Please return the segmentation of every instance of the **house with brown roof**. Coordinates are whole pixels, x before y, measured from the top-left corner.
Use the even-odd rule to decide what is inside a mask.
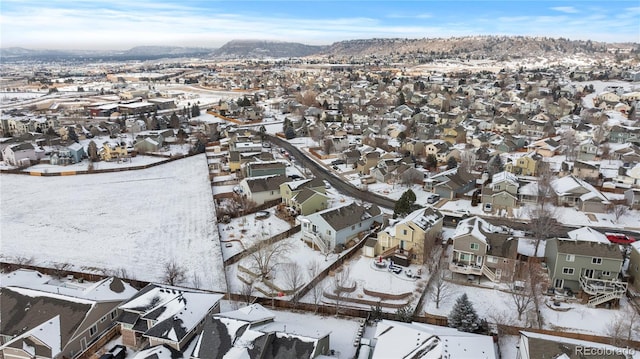
[[[324,182],[318,178],[286,182],[280,185],[280,191],[283,203],[295,210],[297,214],[307,215],[313,213],[326,209],[328,206],[328,199]]]
[[[459,171],[459,167],[454,168],[434,175],[425,180],[424,190],[428,192],[432,192],[438,194],[442,198],[449,199],[460,198],[473,189],[475,185],[475,177],[466,171]]]
[[[260,205],[270,201],[281,199],[280,185],[286,181],[286,177],[279,175],[267,176],[244,178],[239,184],[241,195],[251,199],[258,205]]]

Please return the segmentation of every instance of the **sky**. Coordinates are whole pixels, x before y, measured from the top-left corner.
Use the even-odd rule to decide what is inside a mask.
[[[313,45],[328,45],[336,41],[371,38],[427,38],[478,35],[518,35],[560,37],[572,39],[611,42],[640,42],[640,0],[525,1],[521,0],[499,1],[424,0],[402,1],[368,1],[350,0],[342,1],[304,0],[274,1],[224,1],[110,0],[0,0],[0,47],[21,47],[35,49],[64,49],[119,50],[141,45],[191,46],[216,48],[233,39],[254,39],[298,42]]]

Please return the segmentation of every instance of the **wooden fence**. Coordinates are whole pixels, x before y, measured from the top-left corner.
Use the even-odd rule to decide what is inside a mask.
[[[243,251],[232,256],[228,258],[223,262],[225,267],[232,264],[236,263],[245,257],[257,251],[264,243],[268,244],[272,244],[289,237],[294,234],[300,232],[301,228],[299,224],[285,231],[275,235],[248,248]]]
[[[598,343],[632,348],[640,351],[640,341],[627,340],[623,339],[616,339],[609,337],[605,337],[581,333],[577,333],[542,329],[518,327],[498,324],[498,334],[503,335],[520,335],[520,331],[524,331],[560,337],[565,338]],[[615,345],[614,342],[618,342]]]

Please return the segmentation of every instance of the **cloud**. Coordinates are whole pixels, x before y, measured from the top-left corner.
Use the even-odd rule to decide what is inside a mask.
[[[411,14],[401,14],[395,13],[387,16],[388,18],[397,19],[426,19],[433,18],[433,15],[429,13]]]
[[[555,10],[556,11],[570,14],[574,14],[579,12],[577,9],[571,6],[559,6],[555,7],[551,7],[551,10]]]

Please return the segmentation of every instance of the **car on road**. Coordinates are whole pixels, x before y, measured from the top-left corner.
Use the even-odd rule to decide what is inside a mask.
[[[611,243],[622,244],[630,244],[636,241],[635,238],[626,235],[622,233],[604,233],[607,238]]]
[[[326,180],[323,180],[324,185],[326,189],[330,189],[331,187],[330,183]]]
[[[290,179],[295,180],[303,179],[303,177],[299,175],[295,174],[293,174],[288,176]]]

